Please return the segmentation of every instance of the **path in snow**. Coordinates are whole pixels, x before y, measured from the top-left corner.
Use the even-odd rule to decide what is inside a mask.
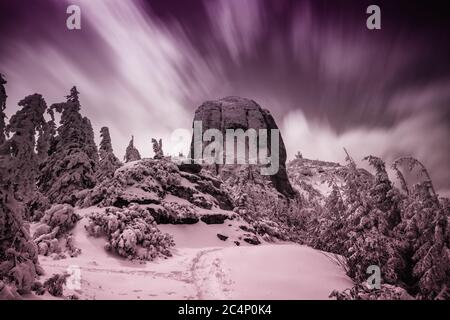
[[[233,230],[229,225],[211,226],[201,223],[190,226],[172,226],[162,227],[163,231],[173,234],[177,245],[173,257],[145,263],[134,263],[110,254],[103,249],[106,239],[89,237],[84,230],[85,220],[84,217],[77,225],[74,231],[77,246],[83,250],[79,257],[55,261],[48,257],[39,257],[48,278],[54,273],[64,272],[70,266],[78,266],[81,271],[81,289],[74,292],[82,299],[327,299],[330,292],[334,289],[342,290],[352,286],[352,283],[337,264],[321,252],[308,247],[295,244],[265,244],[258,246],[234,246],[229,239],[225,242],[218,240],[215,234],[219,231],[233,238]],[[198,235],[209,236],[207,240]],[[200,247],[200,243],[205,243],[205,247]],[[66,294],[73,293],[69,289]],[[45,294],[44,299],[50,297]]]

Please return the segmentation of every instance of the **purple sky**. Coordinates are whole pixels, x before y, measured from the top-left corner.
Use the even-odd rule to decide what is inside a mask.
[[[17,102],[26,95],[36,92],[42,93],[48,104],[62,101],[72,85],[76,85],[81,93],[82,112],[91,119],[98,139],[100,126],[110,126],[115,152],[121,157],[132,133],[142,154],[152,155],[150,137],[161,137],[166,140],[166,151],[175,152],[181,147],[169,141],[170,134],[177,128],[190,129],[194,109],[204,101],[234,95],[252,98],[273,113],[282,131],[290,158],[300,149],[305,157],[344,162],[343,146],[358,160],[370,153],[390,161],[401,155],[414,155],[428,166],[440,191],[450,195],[450,60],[449,25],[448,12],[441,1],[349,1],[234,0],[144,1],[100,0],[38,0],[30,1],[0,0],[0,71],[7,76],[7,114],[17,111]],[[79,4],[82,11],[82,31],[68,31],[65,26],[67,4]],[[369,31],[366,27],[366,7],[371,4],[379,4],[382,11],[382,31]]]

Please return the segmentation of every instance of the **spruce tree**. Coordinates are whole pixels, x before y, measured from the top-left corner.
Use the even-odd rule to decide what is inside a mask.
[[[43,193],[48,196],[52,203],[67,203],[75,206],[77,199],[77,193],[82,190],[95,187],[95,172],[98,161],[98,155],[97,148],[95,144],[93,130],[89,120],[80,114],[80,108],[79,93],[75,87],[73,87],[65,102],[52,105],[51,109],[61,113],[61,122],[57,132],[57,136],[51,154],[41,167],[41,175],[39,181],[39,186]]]
[[[397,189],[393,187],[393,185],[389,178],[384,161],[377,157],[373,156],[368,156],[363,159],[368,161],[370,165],[376,169],[375,176],[368,194],[370,198],[372,205],[383,213],[384,218],[388,223],[388,229],[391,230],[399,223],[401,218],[400,213],[400,207],[401,195]]]
[[[315,234],[316,239],[313,245],[318,249],[338,254],[344,255],[346,254],[345,243],[348,237],[345,223],[346,219],[345,213],[346,209],[339,188],[334,182],[332,185],[332,191],[325,201],[324,210],[323,214],[319,219]]]
[[[159,139],[159,143],[156,139],[152,138],[152,142],[154,155],[154,159],[160,159],[164,158],[164,156],[162,148],[162,139]]]
[[[4,112],[4,111],[6,107],[6,101],[7,97],[5,88],[4,86],[7,82],[2,74],[0,74],[0,146],[4,143],[6,139],[5,134],[5,120],[6,116]]]
[[[445,205],[445,201],[439,201],[428,172],[422,163],[411,157],[404,157],[395,161],[393,167],[398,169],[403,164],[408,170],[419,169],[419,176],[423,179],[411,188],[406,189],[410,191],[403,203],[402,221],[397,228],[398,236],[404,243],[406,248],[404,251],[405,259],[413,264],[407,271],[411,272],[410,279],[411,291],[417,294],[417,298],[430,299],[450,299],[450,252],[449,247],[450,239],[448,223],[449,211]]]
[[[139,152],[134,146],[134,136],[132,136],[129,144],[126,149],[124,160],[127,163],[133,161],[141,160],[141,157]]]
[[[121,163],[114,154],[113,151],[109,129],[106,127],[102,127],[100,133],[101,139],[99,151],[100,159],[98,167],[96,174],[97,181],[101,181],[107,178],[113,178],[115,170],[119,168],[122,164]]]
[[[16,176],[14,190],[16,198],[25,201],[31,198],[36,190],[36,182],[38,171],[39,160],[36,151],[36,132],[43,131],[46,124],[44,116],[47,106],[42,96],[38,94],[34,94],[26,97],[18,103],[22,108],[13,115],[6,127],[6,131],[8,135],[13,134],[11,138],[7,140],[3,146],[3,150],[9,154],[12,163],[15,176]]]

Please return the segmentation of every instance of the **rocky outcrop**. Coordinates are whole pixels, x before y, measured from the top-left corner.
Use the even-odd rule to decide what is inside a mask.
[[[194,121],[202,121],[202,133],[209,129],[216,129],[220,131],[225,138],[227,129],[241,129],[245,131],[249,129],[268,129],[268,133],[272,129],[278,129],[276,122],[268,110],[261,108],[255,101],[243,98],[235,97],[229,97],[214,101],[208,101],[202,104],[195,112]],[[291,197],[295,194],[289,181],[286,170],[286,149],[280,133],[279,148],[279,169],[277,173],[270,176],[273,185],[278,191],[286,196]],[[191,144],[191,157],[195,157],[194,148],[198,143],[202,143],[202,152],[209,142],[203,142],[193,137]],[[226,167],[231,165],[215,165],[218,174]],[[271,138],[269,133],[268,135],[267,148],[270,152],[271,142]]]

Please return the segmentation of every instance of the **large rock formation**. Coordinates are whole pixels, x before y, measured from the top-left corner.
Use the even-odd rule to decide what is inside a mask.
[[[202,121],[202,133],[209,129],[217,129],[222,133],[225,141],[226,129],[241,129],[245,131],[249,129],[256,129],[254,130],[264,129],[268,129],[267,142],[267,149],[270,153],[272,143],[270,133],[270,129],[278,129],[276,122],[268,110],[264,109],[253,100],[237,97],[229,97],[214,101],[208,101],[202,104],[195,112],[194,121]],[[286,171],[286,149],[280,133],[279,140],[279,171],[269,177],[273,185],[278,191],[286,196],[291,197],[295,194],[288,178]],[[193,137],[191,144],[191,157],[194,157],[194,148],[197,143],[202,143],[202,152],[209,142],[203,142],[197,138]],[[218,173],[230,165],[216,165]],[[228,152],[224,150],[225,155]]]

